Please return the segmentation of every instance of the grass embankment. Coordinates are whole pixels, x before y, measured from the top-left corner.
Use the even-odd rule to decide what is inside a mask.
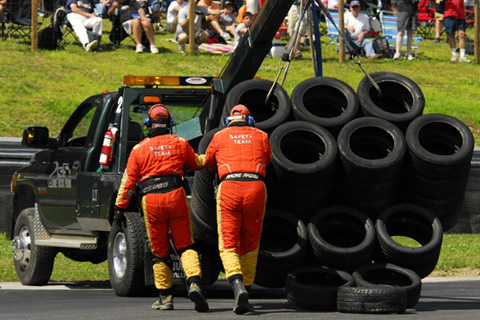
[[[450,277],[461,276],[480,276],[480,239],[479,235],[462,234],[445,234],[440,258],[434,271],[430,276]],[[51,281],[103,281],[109,279],[107,261],[96,265],[89,262],[76,262],[67,258],[62,254],[58,254],[56,258]],[[11,242],[6,239],[5,233],[0,233],[0,282],[18,281],[16,277],[11,250]],[[409,246],[414,246],[414,243],[401,242]]]
[[[74,109],[85,99],[104,90],[116,91],[122,84],[123,76],[128,74],[143,75],[192,75],[215,76],[220,74],[230,55],[220,55],[203,52],[195,56],[179,54],[177,44],[165,40],[172,39],[173,35],[166,32],[156,32],[155,39],[160,51],[156,56],[149,53],[135,54],[132,43],[115,49],[109,40],[110,22],[104,19],[104,35],[102,41],[102,52],[87,53],[77,44],[66,46],[64,50],[54,51],[38,50],[32,53],[29,43],[12,44],[8,40],[0,41],[0,53],[2,60],[0,67],[0,81],[2,85],[2,93],[0,99],[2,114],[0,121],[0,136],[21,136],[24,127],[33,125],[48,126],[54,135],[58,134],[62,125]],[[480,82],[478,78],[480,66],[472,63],[449,63],[451,53],[447,44],[443,41],[436,43],[430,40],[420,42],[417,60],[411,61],[386,59],[376,60],[362,59],[361,64],[367,72],[389,71],[402,74],[410,78],[418,84],[424,93],[426,101],[425,113],[444,113],[458,118],[469,126],[476,137],[477,145],[480,145]],[[322,35],[323,76],[336,78],[345,82],[356,89],[364,75],[361,69],[351,60],[340,64],[333,44],[326,45],[329,37]],[[290,94],[298,83],[314,75],[308,47],[303,47],[304,60],[292,61],[284,87]],[[266,58],[256,75],[262,78],[274,80],[279,70],[279,59]],[[473,38],[471,28],[467,33]]]

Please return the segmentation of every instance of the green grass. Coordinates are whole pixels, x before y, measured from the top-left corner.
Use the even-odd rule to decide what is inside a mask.
[[[104,20],[104,35],[102,41],[102,52],[87,53],[77,44],[66,46],[64,50],[54,51],[38,50],[32,53],[29,43],[11,44],[8,40],[0,41],[0,53],[2,60],[0,67],[0,81],[2,85],[2,93],[0,99],[2,114],[0,121],[0,136],[21,136],[24,127],[33,125],[48,126],[54,135],[58,134],[61,127],[74,108],[85,99],[104,90],[115,91],[122,85],[123,76],[128,74],[143,75],[189,75],[218,76],[231,55],[220,55],[205,53],[193,56],[179,54],[177,44],[165,40],[173,38],[172,34],[164,32],[155,34],[156,43],[160,50],[159,55],[145,54],[135,54],[132,42],[126,47],[114,48],[108,39],[110,27],[109,20]],[[480,82],[478,78],[480,66],[472,63],[462,64],[449,62],[451,53],[447,44],[443,42],[436,44],[429,40],[425,40],[419,43],[418,59],[414,61],[384,59],[374,60],[362,59],[361,64],[367,72],[389,71],[402,74],[416,82],[422,90],[426,99],[425,113],[444,113],[458,118],[469,126],[476,137],[477,145],[480,145]],[[336,78],[345,82],[355,89],[365,74],[351,59],[341,64],[333,45],[325,45],[327,37],[322,35],[323,76]],[[308,47],[303,47],[304,60],[292,61],[284,86],[288,93],[292,92],[296,85],[306,79],[314,76],[310,56]],[[265,79],[274,80],[280,68],[280,59],[266,58],[256,75]]]
[[[432,275],[437,276],[451,276],[460,275],[466,270],[475,270],[476,275],[480,275],[480,235],[476,234],[444,234],[442,249],[438,263]],[[51,281],[104,281],[109,279],[107,261],[96,265],[89,262],[76,262],[67,258],[62,254],[58,254],[56,258]],[[5,233],[0,233],[0,282],[5,282],[18,281],[16,277],[11,250],[11,241],[6,239]],[[407,246],[414,246],[408,239],[396,240]]]

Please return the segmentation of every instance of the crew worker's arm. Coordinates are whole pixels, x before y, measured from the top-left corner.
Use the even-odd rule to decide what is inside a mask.
[[[203,167],[205,160],[205,156],[203,155],[197,155],[194,151],[192,147],[190,146],[186,140],[184,140],[185,142],[185,157],[186,155],[185,163],[186,167],[192,170],[201,170]]]
[[[136,188],[136,184],[139,178],[140,174],[140,170],[135,151],[135,146],[129,157],[128,163],[122,179],[121,184],[118,191],[115,205],[122,209],[126,209],[127,208]]]

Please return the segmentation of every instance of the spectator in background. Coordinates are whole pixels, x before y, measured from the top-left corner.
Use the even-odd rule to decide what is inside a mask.
[[[346,13],[344,17],[344,21],[346,33],[346,37],[356,45],[361,48],[363,48],[368,59],[377,59],[383,55],[375,53],[372,42],[368,37],[368,32],[370,28],[369,23],[368,17],[365,13],[360,13],[360,1],[355,0],[350,3],[350,11]]]
[[[169,5],[167,11],[167,30],[172,33],[175,33],[178,21],[178,13],[180,9],[186,6],[188,6],[188,2],[184,0],[173,0]]]
[[[230,40],[231,36],[228,32],[224,32],[219,22],[219,15],[215,15],[209,14],[206,18],[206,24],[205,29],[213,31],[213,33],[216,32],[226,41]],[[221,4],[212,0],[201,0],[198,2],[198,6],[206,7],[207,8],[213,10],[221,10]],[[212,33],[210,33],[208,38],[213,38]]]
[[[336,0],[328,0],[328,3],[327,8],[332,9],[338,9],[338,2],[340,1]],[[344,0],[344,4],[346,5],[347,4],[347,0]]]
[[[220,9],[210,9],[204,6],[199,6],[199,0],[195,0],[195,16],[193,20],[194,25],[195,37],[195,42],[196,52],[198,55],[198,45],[207,41],[209,36],[209,32],[201,28],[201,24],[205,17],[209,15],[220,15],[221,11]],[[189,37],[189,24],[191,20],[191,17],[189,17],[189,5],[181,9],[178,13],[178,19],[177,30],[175,34],[175,38],[179,44],[179,53],[185,53],[185,44],[188,43]]]
[[[436,0],[435,3],[435,12],[434,16],[435,20],[435,35],[434,42],[439,44],[440,40],[441,31],[443,27],[443,15],[445,8],[445,1],[447,0]]]
[[[158,53],[159,51],[154,42],[154,33],[150,19],[146,15],[145,11],[141,6],[140,2],[133,0],[115,0],[108,11],[108,16],[113,16],[117,7],[119,13],[122,25],[124,29],[129,35],[133,35],[136,43],[136,53],[142,53],[145,48],[141,41],[142,39],[142,31],[144,31],[150,44],[150,51],[154,54]]]
[[[301,36],[307,36],[308,19],[306,15],[302,18],[301,24],[299,21],[302,14],[302,9],[303,11],[305,5],[305,1],[301,0],[295,0],[288,13],[288,28],[287,33],[293,38],[299,23],[300,23],[300,27],[299,32],[297,36],[293,51],[294,53],[293,59],[302,59],[302,56],[300,48],[300,40]],[[307,14],[311,14],[311,10],[307,10]],[[303,3],[301,6],[301,1]]]
[[[243,22],[238,25],[235,32],[235,48],[237,47],[241,39],[248,30],[248,29],[251,25],[253,22],[254,18],[252,13],[248,11],[245,11],[242,16],[242,20]]]
[[[222,29],[226,33],[228,33],[228,35],[220,34],[224,38],[228,37],[229,38],[235,36],[236,28],[237,26],[236,21],[236,17],[234,13],[234,6],[233,2],[229,1],[225,1],[224,8],[219,18],[219,23]]]
[[[153,22],[156,24],[156,29],[159,31],[164,31],[164,29],[161,23],[162,13],[161,15],[162,5],[162,0],[148,0],[148,6],[150,9],[154,18]]]
[[[96,16],[94,12],[95,5],[94,0],[68,0],[66,3],[66,10],[67,18],[86,52],[89,52],[95,49],[99,45],[99,40],[93,39],[95,40],[90,41],[87,31],[88,28],[95,34],[101,37],[102,33],[102,18]]]
[[[472,62],[465,56],[465,36],[466,24],[465,17],[464,0],[453,0],[449,1],[446,1],[445,6],[444,19],[444,23],[445,29],[450,46],[452,54],[450,61],[455,62]],[[458,58],[456,50],[456,40],[455,35],[457,30],[458,32],[459,44],[460,58]]]
[[[411,54],[411,50],[413,38],[413,34],[417,27],[418,23],[418,2],[410,0],[392,0],[391,3],[396,8],[397,16],[397,29],[398,31],[396,43],[396,51],[393,58],[394,60],[398,60],[401,55],[400,51],[402,46],[404,34],[407,32],[407,51],[405,57],[406,60],[413,60],[416,58]]]

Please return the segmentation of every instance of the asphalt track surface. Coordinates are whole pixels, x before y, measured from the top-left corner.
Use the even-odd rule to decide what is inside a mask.
[[[472,320],[480,319],[480,278],[427,278],[423,280],[420,300],[414,308],[407,309],[405,313],[384,315],[343,313],[337,312],[317,312],[298,309],[288,303],[282,289],[267,289],[253,285],[250,301],[255,307],[254,312],[242,316],[236,315],[232,312],[233,298],[230,287],[226,281],[219,281],[206,288],[210,310],[207,314],[194,311],[192,302],[187,298],[185,289],[177,289],[174,300],[175,311],[157,311],[150,308],[156,297],[129,298],[116,296],[108,282],[64,283],[52,283],[42,287],[23,286],[18,283],[0,283],[0,319],[17,320],[17,319],[48,320],[59,319],[63,320],[92,319],[108,320],[131,319],[137,320],[150,319],[236,319],[243,317],[266,319],[293,319],[297,320],[310,319],[342,320],[355,319],[416,319],[428,320],[432,319],[459,320],[465,319]]]

